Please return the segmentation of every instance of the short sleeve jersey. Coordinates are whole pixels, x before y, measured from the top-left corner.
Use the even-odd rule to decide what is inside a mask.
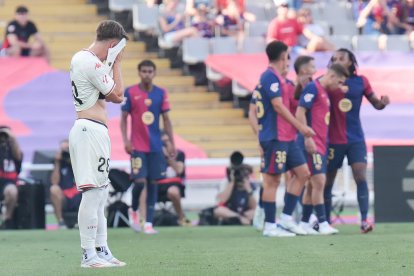
[[[316,80],[309,83],[304,89],[302,93],[299,101],[299,105],[307,110],[306,116],[308,125],[314,130],[316,134],[313,138],[317,147],[317,151],[322,154],[325,154],[327,150],[328,129],[330,120],[330,104],[329,97],[327,92],[320,84],[318,80]]]
[[[364,96],[368,99],[373,95],[373,91],[367,77],[355,75],[348,78],[345,82],[345,87],[348,92],[338,91],[335,93],[330,93],[329,95],[331,103],[331,125],[329,129],[329,140],[330,144],[347,144],[351,143],[362,142],[365,140],[360,117],[360,111],[362,100]]]
[[[87,50],[83,50],[76,53],[73,57],[71,62],[70,73],[74,103],[76,111],[82,111],[91,108],[97,101],[100,97],[100,95],[107,96],[112,92],[115,86],[115,83],[109,73],[109,68],[104,64],[100,60],[95,54]]]
[[[125,98],[121,108],[123,112],[128,112],[131,116],[131,139],[134,150],[144,152],[158,152],[162,151],[162,144],[159,124],[159,120],[162,113],[168,112],[170,108],[167,91],[157,86],[153,85],[151,92],[144,91],[137,85],[128,87],[125,91]]]
[[[3,44],[3,48],[7,48],[11,46],[7,38],[8,34],[14,34],[17,36],[18,40],[24,42],[28,42],[28,41],[30,37],[38,32],[36,25],[31,21],[27,21],[29,22],[24,26],[21,26],[16,20],[12,20],[8,25],[6,29],[5,39]]]
[[[252,97],[251,103],[255,103],[257,108],[257,115],[259,127],[259,142],[275,140],[282,141],[293,141],[295,137],[294,133],[295,133],[294,127],[278,114],[273,108],[272,101],[274,98],[281,97],[284,105],[289,109],[289,95],[286,80],[279,75],[272,69],[268,68],[261,76],[259,85],[258,83]]]

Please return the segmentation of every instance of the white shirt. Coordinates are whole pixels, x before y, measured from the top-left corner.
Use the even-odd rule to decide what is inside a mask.
[[[115,82],[109,73],[109,68],[99,60],[99,58],[93,53],[87,50],[83,50],[76,53],[73,57],[71,61],[70,75],[72,86],[72,91],[74,99],[74,103],[76,111],[82,111],[91,108],[98,100],[100,93],[106,96],[112,92],[115,86]]]

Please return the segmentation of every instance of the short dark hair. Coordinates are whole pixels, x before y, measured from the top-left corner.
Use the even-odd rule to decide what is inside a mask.
[[[328,70],[332,71],[339,76],[343,76],[347,78],[349,77],[349,75],[347,71],[342,65],[338,64],[333,64],[329,66]]]
[[[314,58],[310,56],[303,56],[305,55],[297,57],[297,58],[294,63],[294,69],[297,75],[299,73],[300,69],[303,65],[307,64],[311,61],[315,59]]]
[[[16,9],[16,13],[19,14],[25,14],[29,12],[28,8],[26,6],[20,5],[22,6],[18,6]]]
[[[137,67],[138,71],[140,71],[142,67],[153,67],[154,69],[155,70],[156,70],[156,66],[154,62],[150,60],[144,60],[140,62]]]
[[[269,61],[271,62],[279,60],[282,53],[288,51],[288,46],[284,43],[280,41],[273,41],[269,43],[266,48],[266,53]]]
[[[111,20],[103,20],[98,26],[96,32],[96,40],[99,41],[103,41],[111,39],[117,39],[122,40],[120,39],[124,38],[128,40],[128,36],[126,32],[121,24],[115,21]]]

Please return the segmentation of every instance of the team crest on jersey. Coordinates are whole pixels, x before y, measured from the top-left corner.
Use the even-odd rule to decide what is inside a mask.
[[[343,93],[347,93],[349,90],[349,89],[348,85],[342,85],[341,84],[340,89]]]
[[[142,119],[143,123],[147,125],[151,125],[154,121],[154,117],[155,118],[153,113],[149,111],[147,111],[142,114]]]
[[[311,102],[314,97],[314,95],[310,93],[307,93],[304,97],[304,101],[307,102]]]
[[[341,100],[340,100],[338,104],[339,109],[343,112],[349,112],[352,108],[352,104],[351,100],[345,98]]]
[[[152,105],[152,100],[150,99],[145,99],[144,101],[145,105],[149,107],[150,106]]]
[[[279,83],[275,82],[277,83],[272,83],[270,87],[270,89],[271,91],[276,93],[277,91],[278,93],[279,87]]]
[[[327,112],[324,119],[327,126],[328,124],[329,126],[330,120],[330,112]]]

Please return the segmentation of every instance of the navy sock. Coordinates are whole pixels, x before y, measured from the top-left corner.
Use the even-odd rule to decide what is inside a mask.
[[[260,187],[259,194],[259,199],[258,204],[260,208],[263,208],[263,199],[262,201],[263,193],[263,187]]]
[[[157,200],[158,186],[157,184],[152,182],[148,181],[147,190],[147,207],[146,222],[152,223],[154,214],[154,207]]]
[[[307,223],[309,223],[309,220],[311,215],[313,211],[313,205],[309,204],[303,204],[302,207],[303,205],[302,217],[301,221]]]
[[[362,182],[357,183],[357,197],[361,215],[361,220],[363,221],[367,219],[368,210],[369,208],[369,195],[368,186],[366,181],[362,181]]]
[[[317,204],[319,205],[315,205],[314,207],[316,214],[319,223],[322,223],[326,221],[325,207],[324,204]]]
[[[299,197],[290,193],[285,192],[285,205],[283,210],[283,214],[289,215],[293,215],[292,214],[297,204]]]
[[[331,223],[331,218],[332,200],[332,193],[333,185],[328,185],[330,186],[325,186],[324,191],[324,200],[325,210],[326,220],[329,222],[327,223]]]
[[[265,222],[271,223],[275,223],[276,209],[276,203],[274,202],[267,202],[263,201],[263,206],[265,214]]]
[[[139,202],[140,196],[145,184],[143,182],[139,182],[137,183],[133,183],[134,186],[132,192],[132,202],[131,206],[133,211],[137,211],[139,206]]]

